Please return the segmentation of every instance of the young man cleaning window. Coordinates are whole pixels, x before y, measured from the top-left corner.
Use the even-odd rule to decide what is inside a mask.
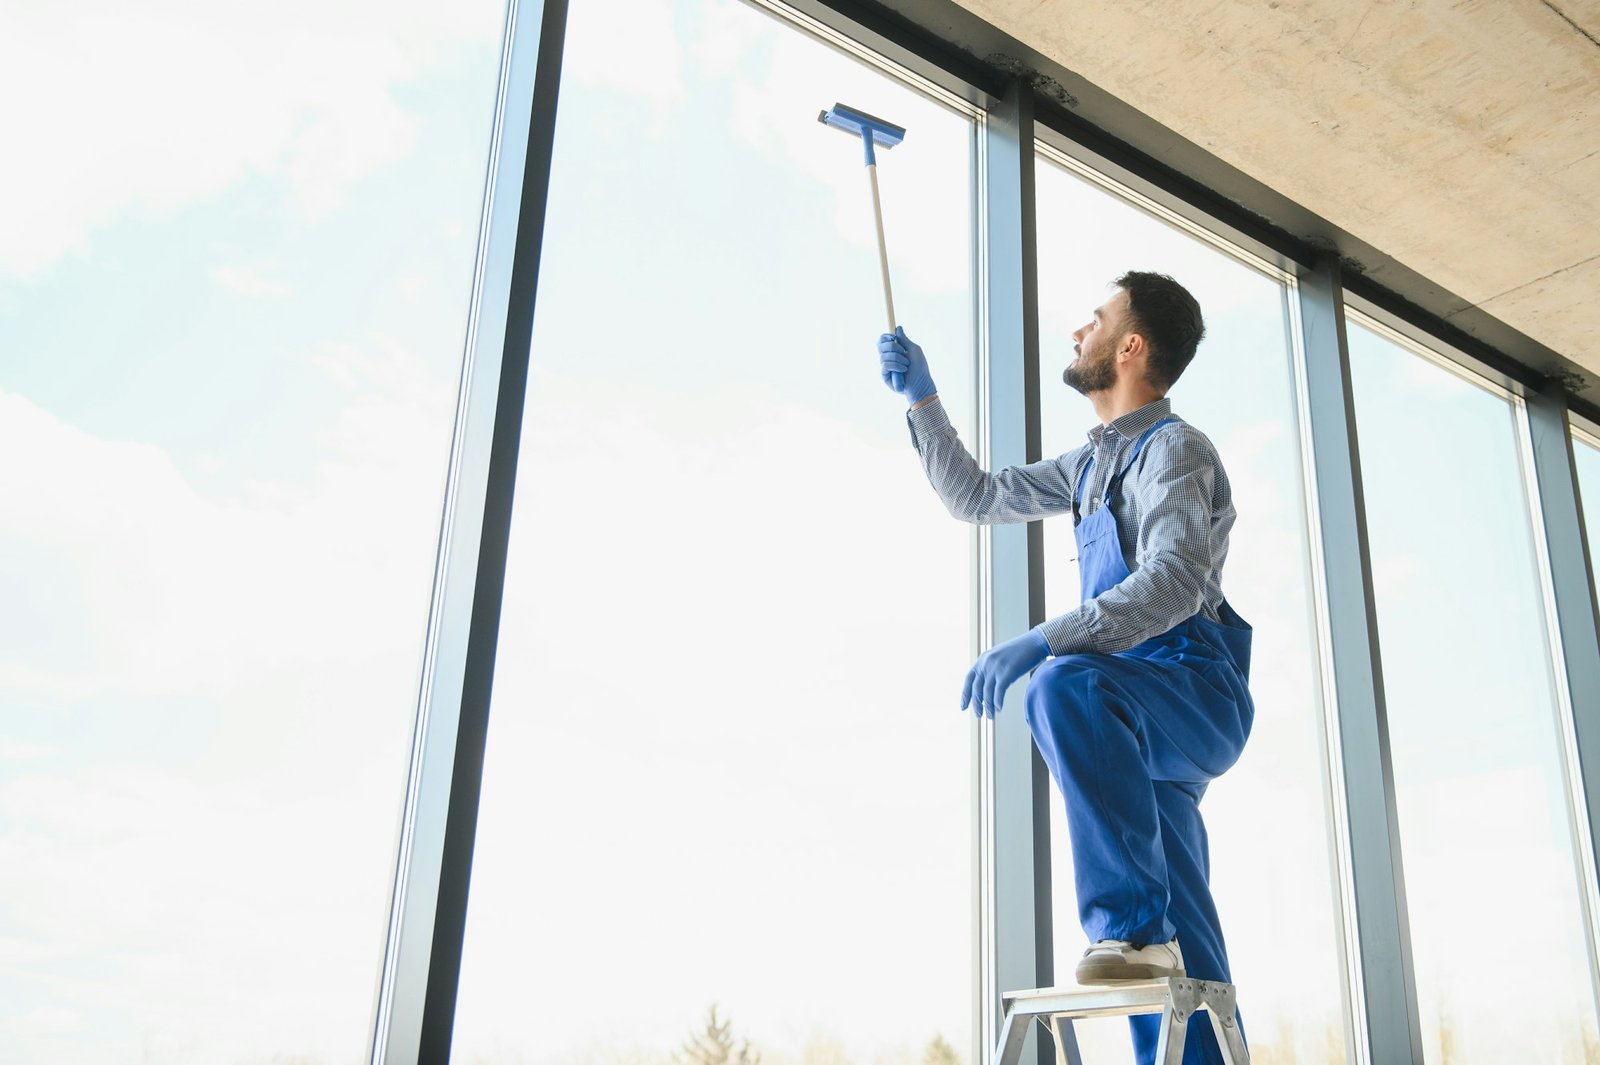
[[[1075,969],[1080,984],[1104,984],[1173,976],[1231,982],[1224,941],[1210,891],[1207,835],[1197,806],[1209,783],[1237,761],[1250,730],[1254,708],[1247,684],[1252,633],[1223,597],[1220,579],[1235,515],[1228,478],[1210,440],[1174,414],[1166,395],[1192,359],[1205,332],[1200,308],[1188,290],[1166,275],[1132,271],[1115,280],[1113,294],[1074,335],[1076,357],[1062,374],[1064,382],[1089,398],[1100,420],[1083,446],[1054,459],[984,472],[958,438],[938,399],[925,356],[901,329],[878,340],[884,382],[907,398],[913,440],[932,485],[955,518],[978,524],[1012,523],[1071,513],[1075,524],[1082,605],[984,652],[966,676],[961,705],[992,718],[1012,683],[1034,670],[1026,691],[1026,717],[1036,744],[1065,798],[1080,918],[1091,945]],[[1184,1065],[1222,1061],[1208,1016],[1191,1018]],[[1154,1058],[1159,1017],[1131,1017],[1140,1062]]]

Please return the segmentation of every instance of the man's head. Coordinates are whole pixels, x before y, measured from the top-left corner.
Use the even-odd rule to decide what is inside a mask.
[[[1191,294],[1168,275],[1131,270],[1114,281],[1114,294],[1094,312],[1094,320],[1073,333],[1078,358],[1063,372],[1064,383],[1085,394],[1111,389],[1123,374],[1138,374],[1159,393],[1164,395],[1192,360],[1205,330],[1200,308]]]

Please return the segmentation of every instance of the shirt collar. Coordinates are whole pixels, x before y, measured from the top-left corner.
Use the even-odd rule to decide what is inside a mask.
[[[1097,425],[1090,430],[1088,435],[1091,442],[1098,445],[1108,428],[1116,433],[1118,437],[1124,440],[1134,439],[1159,421],[1171,415],[1171,403],[1169,398],[1163,397],[1116,418],[1107,425]]]

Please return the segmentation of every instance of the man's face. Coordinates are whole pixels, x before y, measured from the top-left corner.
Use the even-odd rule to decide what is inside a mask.
[[[1092,320],[1073,333],[1076,357],[1063,372],[1063,379],[1066,384],[1085,395],[1110,389],[1117,380],[1116,354],[1128,332],[1125,326],[1128,310],[1128,297],[1125,290],[1117,289],[1105,303],[1094,311]]]

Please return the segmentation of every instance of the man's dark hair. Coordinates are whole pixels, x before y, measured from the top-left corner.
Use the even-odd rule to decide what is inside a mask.
[[[1131,317],[1128,327],[1145,338],[1149,347],[1148,376],[1153,386],[1165,391],[1175,383],[1192,360],[1206,330],[1200,308],[1192,295],[1170,276],[1151,272],[1129,271],[1116,279],[1113,284],[1127,292]]]

